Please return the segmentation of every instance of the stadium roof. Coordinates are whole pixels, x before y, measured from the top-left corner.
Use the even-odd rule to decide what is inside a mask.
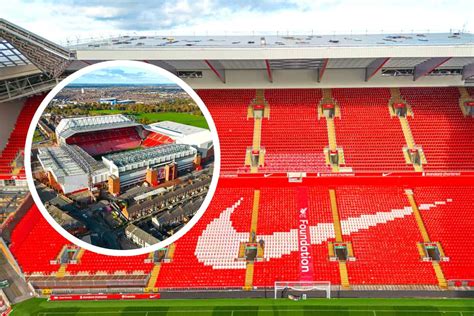
[[[195,89],[222,88],[305,88],[431,86],[456,86],[474,84],[474,34],[466,33],[363,34],[359,35],[282,35],[222,36],[121,36],[95,40],[66,47],[62,47],[5,20],[0,18],[0,40],[8,42],[5,53],[15,61],[5,61],[0,70],[0,102],[51,89],[55,82],[50,78],[58,78],[62,75],[71,73],[94,63],[109,60],[140,60],[159,66],[180,76]],[[21,67],[34,67],[46,76],[33,75]],[[421,84],[413,82],[426,77]],[[16,79],[12,85],[10,78]]]
[[[144,127],[147,129],[160,134],[165,135],[173,139],[176,143],[181,144],[187,144],[199,149],[203,153],[212,147],[213,143],[212,137],[212,133],[207,129],[197,127],[179,123],[171,121],[161,121],[163,122],[154,123]]]
[[[0,67],[7,67],[25,65],[30,64],[30,61],[19,51],[15,47],[5,40],[0,39]]]
[[[44,169],[53,173],[58,181],[60,181],[59,179],[69,176],[86,175],[86,173],[81,167],[64,148],[60,147],[42,147],[38,149],[38,158],[43,168]]]
[[[162,122],[153,123],[145,127],[150,130],[159,133],[164,134],[171,137],[180,137],[184,136],[191,135],[207,131],[209,130],[197,127],[179,123],[171,121],[160,121]]]
[[[67,49],[16,25],[0,18],[0,102],[16,99],[36,93],[52,89],[57,83],[59,78],[70,64],[74,56],[72,52]]]
[[[140,124],[136,122],[131,118],[122,114],[116,114],[112,115],[93,116],[70,118],[62,119],[56,128],[56,137],[64,142],[69,137],[80,132],[89,132],[101,130],[114,129],[127,127],[140,126]]]
[[[195,155],[196,151],[194,148],[189,145],[183,144],[176,144],[166,144],[155,147],[152,147],[145,149],[131,151],[118,153],[104,156],[103,159],[110,161],[119,168],[134,164],[138,164],[141,166],[146,166],[150,164],[156,164],[156,163],[173,161],[179,158]]]
[[[221,36],[172,36],[168,37],[164,36],[125,36],[113,37],[106,39],[94,40],[81,44],[71,45],[69,48],[73,50],[80,50],[89,49],[94,50],[98,48],[135,49],[166,47],[198,47],[202,48],[207,47],[211,48],[222,47],[247,48],[276,47],[298,47],[315,46],[331,47],[350,46],[354,47],[361,46],[399,46],[403,45],[424,46],[434,45],[438,46],[474,44],[474,34],[466,33],[419,33],[417,34],[376,34],[354,35],[287,35]]]
[[[42,147],[38,149],[38,158],[41,164],[44,169],[53,173],[57,179],[67,176],[88,175],[93,175],[102,173],[107,171],[107,169],[101,161],[95,161],[92,157],[79,147],[75,145],[67,145],[63,144],[58,147]]]
[[[348,81],[347,86],[363,86],[383,69],[412,69],[412,73],[404,73],[403,76],[417,80],[432,73],[436,69],[447,69],[446,74],[439,74],[449,76],[449,85],[462,85],[464,80],[474,76],[474,34],[466,33],[429,33],[423,34],[328,35],[324,36],[303,35],[299,36],[183,36],[172,37],[150,36],[125,36],[94,41],[70,47],[78,58],[68,69],[79,69],[89,64],[105,60],[117,60],[121,59],[140,60],[159,66],[182,77],[194,88],[236,87],[241,88],[300,87],[314,87],[315,82],[324,87],[336,87],[345,85],[344,81]],[[352,70],[352,72],[337,78],[332,82],[323,79],[325,71],[335,69]],[[295,73],[295,77],[277,75],[281,70],[290,71],[310,70],[304,75]],[[400,83],[388,83],[382,79],[376,86],[402,85]],[[240,70],[254,70],[247,77]],[[364,72],[361,76],[353,71],[358,69]],[[297,83],[301,78],[305,78],[303,83]],[[440,83],[426,83],[439,86]],[[414,85],[408,82],[403,85]],[[405,78],[396,80],[402,82]]]

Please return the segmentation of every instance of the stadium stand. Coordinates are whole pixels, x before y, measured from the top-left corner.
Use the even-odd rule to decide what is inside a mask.
[[[25,274],[40,274],[48,275],[57,272],[59,268],[59,263],[50,263],[58,258],[63,247],[70,243],[56,232],[40,213],[37,207],[34,204],[31,208],[18,224],[12,234],[11,240],[10,249],[17,259]],[[145,263],[146,255],[122,258],[118,257],[99,255],[86,250],[82,256],[79,264],[69,264],[66,271],[72,275],[81,274],[88,274],[93,275],[99,273],[111,274],[122,273],[126,274],[135,273],[140,273],[145,274],[150,272],[152,268],[153,263]]]
[[[410,285],[436,286],[440,282],[431,263],[420,259],[418,243],[423,242],[422,232],[405,189],[411,189],[432,242],[439,242],[450,261],[439,262],[446,281],[472,282],[474,267],[470,259],[474,255],[469,245],[474,226],[469,215],[474,196],[470,186],[407,185],[403,179],[386,183],[383,177],[373,177],[364,185],[348,184],[347,178],[329,179],[326,184],[311,182],[296,183],[278,182],[271,177],[257,183],[246,177],[239,181],[226,177],[220,184],[208,209],[198,223],[175,244],[173,258],[160,264],[159,270],[143,256],[127,258],[106,257],[85,251],[78,264],[68,264],[64,272],[67,276],[130,274],[156,274],[155,287],[162,289],[242,289],[246,284],[246,260],[238,257],[241,243],[250,242],[255,190],[259,190],[258,219],[255,228],[257,240],[264,239],[263,260],[255,261],[252,279],[253,287],[272,287],[275,281],[301,280],[298,244],[299,206],[306,203],[311,235],[312,277],[313,281],[329,281],[335,286],[343,283],[338,262],[329,260],[330,245],[336,241],[336,225],[329,192],[335,190],[343,241],[352,243],[354,260],[347,261],[347,279],[351,286]],[[335,118],[338,145],[344,149],[346,164],[356,171],[376,172],[413,171],[405,162],[402,150],[405,140],[398,120],[390,118],[388,106],[391,92],[387,89],[332,89],[332,96],[341,108],[341,118]],[[319,90],[297,89],[265,90],[265,97],[270,107],[270,119],[263,118],[262,145],[267,151],[267,166],[259,170],[332,172],[325,165],[323,151],[329,142],[324,118],[318,120],[316,108],[322,96]],[[473,163],[469,150],[472,146],[472,120],[463,117],[456,99],[458,95],[454,88],[400,89],[403,96],[413,108],[414,117],[409,120],[415,139],[426,151],[428,164],[433,163],[433,170],[451,171],[472,169]],[[200,94],[214,118],[221,140],[223,175],[235,175],[244,172],[245,151],[252,144],[253,122],[247,118],[248,106],[255,96],[255,90],[199,90]],[[34,206],[13,230],[10,249],[26,275],[58,273],[59,264],[52,264],[64,246],[69,244],[48,225]],[[463,144],[458,163],[445,162],[455,144]],[[461,143],[448,141],[442,135],[444,129],[456,134]],[[73,139],[81,145],[92,140],[82,134]],[[444,102],[434,110],[429,94]],[[136,140],[134,134],[128,130],[119,137]],[[147,144],[165,140],[152,134]],[[438,140],[441,151],[431,151]],[[290,156],[288,165],[280,158],[284,155]],[[426,137],[421,136],[424,128],[428,128]],[[293,161],[300,159],[301,167]],[[419,123],[429,121],[428,126]]]
[[[172,143],[173,141],[170,137],[158,133],[152,132],[150,132],[142,142],[142,146],[147,147],[153,147],[164,144]]]
[[[106,293],[131,293],[131,286],[136,293],[179,289],[194,297],[201,294],[186,292],[232,289],[231,296],[238,290],[257,290],[273,288],[276,281],[329,281],[335,290],[356,290],[339,296],[388,295],[380,290],[402,290],[404,295],[472,296],[474,284],[474,218],[472,214],[474,203],[474,121],[461,101],[474,102],[473,73],[473,35],[466,32],[362,35],[358,37],[334,34],[329,36],[249,35],[235,41],[225,37],[204,36],[200,37],[121,36],[110,40],[98,39],[64,48],[0,18],[5,55],[31,64],[35,74],[25,76],[23,64],[5,60],[2,66],[8,66],[0,101],[14,102],[27,99],[0,159],[0,184],[4,179],[25,178],[23,169],[12,164],[22,150],[29,124],[42,96],[26,97],[32,93],[49,90],[64,76],[99,60],[113,60],[125,53],[130,59],[143,60],[145,48],[149,63],[161,65],[177,74],[194,88],[206,88],[197,91],[212,115],[219,134],[221,153],[221,176],[217,190],[206,212],[193,228],[164,252],[127,258],[102,256],[82,249],[77,263],[60,264],[56,261],[66,247],[76,250],[49,225],[36,207],[22,204],[11,221],[0,228],[2,235],[27,280],[37,275],[37,293],[46,296],[59,289],[61,294]],[[124,116],[119,115],[112,121],[91,122],[86,118],[76,118],[86,129],[68,127],[62,135],[93,155],[141,146],[150,147],[171,141],[157,134],[143,134]],[[308,271],[304,270],[302,241],[309,237]],[[118,124],[110,132],[83,132],[102,128],[109,123]],[[256,257],[249,259],[248,249],[256,250]],[[190,45],[195,54],[183,57]],[[227,292],[220,291],[209,296],[227,296]],[[396,118],[397,112],[411,112]],[[136,282],[122,282],[137,276]],[[300,225],[306,218],[307,228]],[[326,87],[300,89],[295,87]]]
[[[116,129],[97,132],[80,133],[66,139],[68,144],[74,144],[79,146],[92,156],[95,156],[112,152],[125,150],[138,147],[141,143],[142,140],[134,127],[130,127],[126,128]]]

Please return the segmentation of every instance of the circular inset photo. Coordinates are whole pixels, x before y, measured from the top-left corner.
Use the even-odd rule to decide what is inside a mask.
[[[69,241],[85,249],[107,255],[138,255],[158,250],[175,241],[187,232],[200,218],[209,204],[217,185],[220,154],[216,128],[208,110],[195,92],[179,78],[165,70],[150,64],[132,61],[112,61],[95,64],[78,71],[64,80],[48,94],[35,115],[29,129],[25,151],[25,167],[29,188],[36,203],[48,222]]]

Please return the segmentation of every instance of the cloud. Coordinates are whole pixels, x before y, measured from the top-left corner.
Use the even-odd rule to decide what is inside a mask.
[[[108,68],[96,70],[86,74],[75,80],[74,83],[91,84],[109,83],[112,84],[168,84],[173,82],[157,73],[151,70],[146,70],[142,68],[124,67],[111,67]]]
[[[51,0],[43,0],[46,5],[56,5],[53,11],[55,15],[63,15],[78,14],[96,21],[109,23],[113,27],[117,29],[126,31],[155,30],[165,28],[167,29],[185,25],[191,25],[197,20],[211,18],[223,14],[227,15],[236,13],[240,11],[263,12],[272,12],[280,10],[296,9],[298,6],[295,2],[278,0],[277,1],[261,0],[236,0],[232,1],[216,0],[205,0],[201,1],[189,0],[166,0],[162,1],[148,0],[135,1],[133,0],[111,1],[107,2],[95,0],[70,0],[62,1],[60,5],[56,6],[57,1]]]
[[[324,0],[320,1],[308,0],[236,0],[232,1],[216,0],[165,0],[161,1],[147,0],[136,1],[128,0],[103,1],[95,0],[64,0],[59,2],[54,0],[9,0],[2,4],[2,17],[55,41],[69,39],[72,43],[79,38],[116,36],[125,33],[173,35],[240,34],[264,33],[269,34],[297,33],[338,34],[351,32],[356,33],[401,32],[414,32],[438,31],[447,32],[451,29],[472,29],[471,15],[474,10],[474,1],[470,0],[449,1],[445,0],[393,0],[385,1],[363,0]]]

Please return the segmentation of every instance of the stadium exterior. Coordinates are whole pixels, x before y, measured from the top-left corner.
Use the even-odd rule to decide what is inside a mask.
[[[55,131],[59,146],[49,147],[39,147],[38,152],[38,160],[43,168],[48,174],[49,182],[59,184],[63,193],[67,194],[87,189],[91,189],[107,181],[112,177],[119,179],[120,186],[124,188],[145,182],[147,170],[162,170],[163,174],[165,167],[176,164],[177,172],[193,170],[196,157],[199,149],[201,157],[207,157],[207,151],[212,148],[211,133],[207,130],[173,122],[165,121],[145,126],[136,122],[131,118],[121,114],[111,115],[65,118],[60,121]],[[177,142],[137,150],[123,151],[114,153],[108,152],[109,148],[96,143],[96,150],[92,148],[93,138],[87,141],[87,146],[73,144],[79,134],[86,139],[94,136],[86,136],[107,131],[115,131],[131,128],[144,139],[146,131],[169,137]],[[97,146],[105,151],[98,161],[90,155],[84,148],[96,153]],[[129,142],[130,146],[136,146],[138,142]],[[165,175],[157,175],[161,179]]]

